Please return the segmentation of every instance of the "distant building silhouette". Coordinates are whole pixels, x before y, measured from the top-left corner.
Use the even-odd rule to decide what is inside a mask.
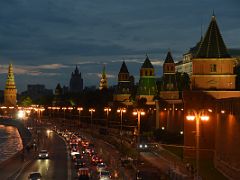
[[[103,69],[100,81],[99,88],[100,90],[105,89],[109,88],[108,87],[107,77],[106,74],[105,66],[104,64]]]
[[[51,89],[47,89],[46,90],[45,85],[41,84],[31,84],[27,85],[27,90],[21,93],[21,96],[29,96],[33,101],[36,100],[37,100],[43,97],[44,96],[53,95],[53,91]]]
[[[82,92],[83,88],[83,80],[77,66],[76,67],[74,72],[72,72],[70,82],[70,89],[69,87],[70,92],[76,93],[81,92]]]
[[[63,96],[63,91],[61,86],[60,83],[58,83],[55,89],[54,97],[53,102],[53,106],[60,106],[64,105]]]
[[[14,76],[13,68],[12,64],[10,64],[8,70],[8,74],[7,78],[6,85],[4,93],[4,105],[7,106],[16,106],[17,100],[17,91],[15,83]]]

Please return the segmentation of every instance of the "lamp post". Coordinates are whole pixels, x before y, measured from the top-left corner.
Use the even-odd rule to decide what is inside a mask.
[[[122,134],[123,136],[122,130],[122,126],[123,122],[122,124],[123,117],[123,113],[126,113],[126,109],[124,108],[119,108],[118,110],[117,108],[117,113],[120,113],[120,119],[121,117],[120,126],[120,131],[121,145],[121,151],[122,149]]]
[[[137,115],[138,122],[137,129],[137,138],[138,136],[137,141],[138,146],[140,143],[140,133],[141,119],[141,114],[142,116],[146,114],[145,113],[142,109],[138,109],[133,111],[133,115],[137,116],[135,115]]]
[[[105,107],[104,110],[105,111],[107,115],[106,122],[106,126],[108,129],[109,125],[108,117],[110,110],[111,112],[111,108],[107,107]]]
[[[69,118],[70,116],[70,130],[73,131],[74,119],[72,119],[72,113],[73,107],[69,107],[66,109],[68,109],[70,113]],[[73,123],[72,124],[72,122],[73,122]],[[69,124],[69,123],[68,122],[68,124]]]
[[[198,110],[200,111],[192,110],[192,114],[191,112],[190,114],[186,116],[186,119],[189,121],[194,121],[195,119],[196,123],[196,138],[195,136],[196,140],[196,180],[200,179],[199,178],[199,145],[200,129],[200,120],[203,121],[207,121],[209,120],[209,116],[205,114],[204,115],[204,110]]]
[[[79,127],[80,129],[81,117],[81,111],[83,111],[83,108],[82,107],[78,107],[77,109],[79,113]]]
[[[66,107],[62,107],[62,109],[64,113],[63,119],[64,123],[64,127],[65,125],[65,112],[67,108]]]
[[[94,108],[90,108],[89,111],[91,115],[91,132],[92,130],[93,120],[92,116],[93,118],[93,112],[95,112],[95,109]]]

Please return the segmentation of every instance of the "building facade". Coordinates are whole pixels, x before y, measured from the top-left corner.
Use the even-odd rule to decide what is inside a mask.
[[[22,96],[28,96],[33,100],[38,100],[44,96],[49,96],[53,95],[53,91],[51,89],[47,89],[46,90],[45,85],[41,84],[28,84],[27,87],[27,91],[22,92],[21,95]]]

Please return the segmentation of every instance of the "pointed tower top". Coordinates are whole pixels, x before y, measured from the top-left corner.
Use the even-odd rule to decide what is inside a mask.
[[[60,83],[58,83],[55,89],[60,90],[62,89]]]
[[[164,62],[165,63],[174,63],[174,60],[173,59],[170,51],[168,51],[166,58]]]
[[[227,58],[232,57],[228,54],[226,46],[221,35],[219,28],[217,24],[215,15],[213,12],[213,15],[207,31],[202,41],[196,54],[195,58]]]
[[[126,65],[124,60],[123,62],[119,73],[129,73],[128,70],[127,66]]]
[[[146,54],[146,58],[141,68],[153,68],[153,66],[149,59],[149,58]]]
[[[79,71],[77,66],[76,64],[75,73],[75,74],[79,74]]]
[[[106,72],[105,65],[104,63],[102,73],[102,77],[106,77]]]
[[[6,83],[6,89],[16,89],[14,77],[13,66],[10,62],[8,70],[8,75]]]
[[[108,87],[107,79],[105,67],[105,63],[103,66],[102,76],[100,80],[99,90],[100,88],[100,90],[105,89],[109,88]]]
[[[212,18],[215,18],[215,13],[213,8]]]

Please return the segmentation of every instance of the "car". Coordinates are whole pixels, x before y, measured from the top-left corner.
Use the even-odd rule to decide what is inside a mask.
[[[37,172],[33,172],[29,174],[28,179],[29,180],[41,180],[42,178],[42,177],[41,173]]]
[[[71,156],[75,156],[76,154],[80,154],[78,150],[76,149],[72,149],[71,152]]]
[[[83,160],[79,159],[75,161],[74,164],[76,169],[82,168],[85,167],[86,164]]]
[[[78,177],[78,180],[89,180],[90,178],[90,173],[89,168],[83,167],[85,168],[79,168],[77,173]]]
[[[40,158],[38,159],[48,159],[49,157],[48,151],[46,150],[41,150],[39,153],[38,157]]]
[[[106,169],[107,167],[107,165],[106,164],[102,162],[103,163],[98,163],[96,168],[98,173],[99,172],[100,172]]]
[[[75,161],[80,160],[84,158],[82,154],[81,156],[80,152],[79,154],[74,154],[76,155],[72,156],[73,161]]]
[[[147,143],[142,143],[138,144],[138,147],[139,151],[148,151],[149,149],[149,147]]]
[[[99,173],[99,180],[110,180],[111,179],[111,175],[109,171],[105,170],[101,171]]]
[[[97,165],[97,164],[102,162],[102,159],[96,155],[93,155],[91,159],[92,164]]]

